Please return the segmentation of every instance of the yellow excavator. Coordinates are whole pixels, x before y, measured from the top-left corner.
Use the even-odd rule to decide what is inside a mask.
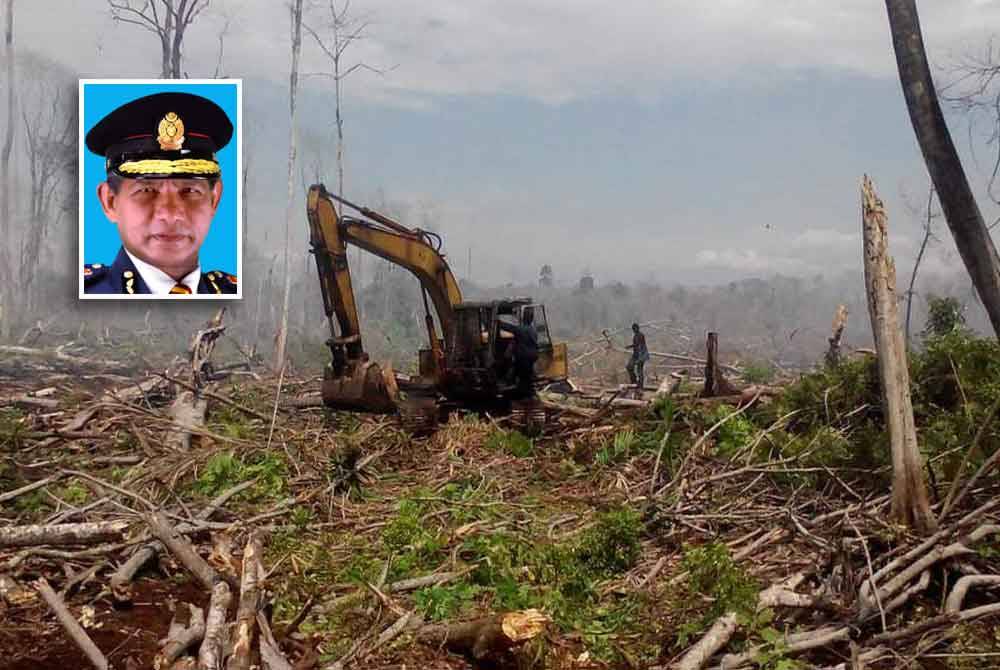
[[[411,229],[383,215],[328,192],[321,183],[309,188],[307,203],[311,251],[315,256],[325,311],[332,336],[327,342],[333,358],[325,370],[321,394],[326,405],[334,408],[386,412],[403,409],[403,399],[426,406],[443,402],[459,406],[479,406],[507,402],[515,384],[507,377],[513,340],[500,323],[519,324],[530,310],[538,336],[539,356],[534,368],[539,384],[567,380],[567,351],[565,343],[552,343],[543,304],[534,304],[530,297],[464,303],[459,286],[441,251],[441,237],[430,231]],[[419,351],[418,375],[396,374],[390,367],[371,361],[364,348],[348,260],[348,245],[353,245],[410,271],[421,283],[428,347]],[[364,218],[338,215],[335,200],[361,214]],[[437,317],[438,331],[429,308],[431,304]]]

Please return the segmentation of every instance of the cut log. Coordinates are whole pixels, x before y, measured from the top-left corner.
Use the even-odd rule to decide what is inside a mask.
[[[709,630],[681,659],[674,667],[678,670],[698,670],[706,665],[711,657],[726,645],[736,630],[738,623],[738,616],[733,612],[718,619]]]
[[[218,579],[216,572],[208,563],[197,554],[190,542],[174,529],[160,513],[153,513],[144,517],[151,531],[192,575],[207,589],[213,589]]]
[[[59,404],[58,400],[34,397],[26,394],[20,394],[22,395],[8,396],[0,398],[0,406],[13,406],[25,409],[35,409],[35,408],[52,410],[58,408]]]
[[[46,545],[56,545],[60,546],[96,543],[110,541],[121,541],[129,524],[123,521],[86,523],[35,525],[0,527],[0,548]]]
[[[482,660],[520,645],[542,633],[550,619],[537,610],[530,609],[522,611],[507,613],[463,623],[425,625],[416,632],[417,639],[428,644],[443,645],[454,651],[471,655],[475,660]]]
[[[255,638],[257,614],[261,604],[260,588],[263,577],[260,561],[261,549],[260,539],[252,532],[246,544],[243,556],[241,590],[237,616],[233,652],[227,663],[227,670],[246,670],[250,667],[253,644]]]
[[[887,219],[883,205],[876,195],[870,179],[865,175],[862,186],[864,266],[868,303],[878,360],[885,418],[890,437],[893,477],[891,515],[895,520],[920,532],[934,531],[936,520],[930,510],[921,455],[918,447],[910,392],[909,375],[905,343],[898,323],[895,266],[888,252]]]
[[[224,653],[227,640],[227,631],[226,620],[231,598],[231,592],[228,584],[224,582],[218,582],[212,589],[212,594],[206,623],[204,640],[200,648],[198,659],[198,670],[222,670]]]
[[[110,584],[113,597],[120,603],[126,603],[131,601],[132,593],[131,583],[138,571],[158,554],[164,552],[164,545],[157,540],[141,547],[135,551],[129,559],[117,569],[110,579]],[[242,491],[255,485],[255,479],[241,483],[223,492],[209,503],[196,517],[196,521],[207,521],[230,499]],[[177,533],[188,533],[194,528],[191,524],[182,523],[177,526]]]
[[[84,654],[93,666],[99,670],[107,670],[109,666],[107,659],[82,627],[72,615],[62,600],[54,591],[44,578],[39,578],[35,583],[36,588],[72,640]]]
[[[154,670],[164,670],[171,667],[186,651],[204,638],[206,625],[203,610],[190,604],[187,624],[179,626],[177,630],[173,630],[169,633],[161,651],[154,659]]]

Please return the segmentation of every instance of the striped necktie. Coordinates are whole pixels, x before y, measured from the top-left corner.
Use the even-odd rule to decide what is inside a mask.
[[[192,294],[191,289],[182,283],[178,283],[170,289],[169,293],[172,294],[188,295]]]

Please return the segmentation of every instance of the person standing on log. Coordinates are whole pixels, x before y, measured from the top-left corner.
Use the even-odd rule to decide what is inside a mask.
[[[625,348],[632,350],[632,355],[626,367],[631,383],[637,386],[641,393],[644,386],[644,365],[650,358],[646,343],[645,335],[640,331],[639,323],[633,323],[631,327],[633,332],[633,343]]]

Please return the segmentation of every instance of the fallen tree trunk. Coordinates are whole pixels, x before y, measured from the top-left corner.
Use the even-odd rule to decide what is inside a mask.
[[[131,583],[138,571],[158,554],[163,552],[165,548],[162,542],[154,541],[141,547],[132,554],[127,561],[120,566],[110,578],[110,585],[113,596],[117,602],[122,603],[130,602],[132,596]],[[255,485],[257,480],[250,480],[241,483],[225,491],[211,501],[209,505],[196,516],[196,521],[207,521],[231,498],[246,489]],[[188,533],[195,527],[187,523],[182,523],[177,526],[177,533]]]
[[[169,634],[160,653],[155,657],[153,665],[155,670],[163,670],[172,666],[175,661],[179,659],[184,652],[203,639],[205,634],[205,617],[202,609],[189,604],[188,622],[177,625],[177,629]]]
[[[199,651],[198,662],[198,670],[222,670],[227,631],[226,620],[231,598],[231,593],[228,583],[219,581],[212,589],[212,594],[206,624],[204,639]]]
[[[146,516],[146,521],[152,533],[165,545],[184,567],[208,589],[212,590],[218,580],[218,576],[214,569],[203,559],[197,554],[192,545],[169,524],[161,514],[154,513]]]
[[[36,588],[72,640],[84,654],[95,668],[99,670],[107,670],[109,666],[107,659],[82,627],[72,615],[62,600],[54,591],[44,578],[39,578],[35,584]]]
[[[425,625],[416,632],[417,639],[428,644],[443,645],[454,651],[469,654],[478,661],[519,645],[541,634],[549,619],[537,610],[529,610],[507,613],[463,623]]]
[[[260,562],[261,546],[259,538],[253,532],[246,545],[243,557],[241,590],[236,622],[235,637],[232,655],[227,664],[227,670],[248,670],[250,666],[253,643],[255,636],[257,614],[261,604],[260,589],[263,576]]]
[[[20,407],[26,409],[40,408],[49,410],[58,408],[59,404],[58,400],[34,397],[26,394],[19,394],[21,395],[9,396],[0,399],[0,406],[11,406]]]
[[[0,548],[46,545],[56,545],[60,546],[96,543],[110,541],[121,541],[129,524],[124,521],[37,525],[0,527]]]

